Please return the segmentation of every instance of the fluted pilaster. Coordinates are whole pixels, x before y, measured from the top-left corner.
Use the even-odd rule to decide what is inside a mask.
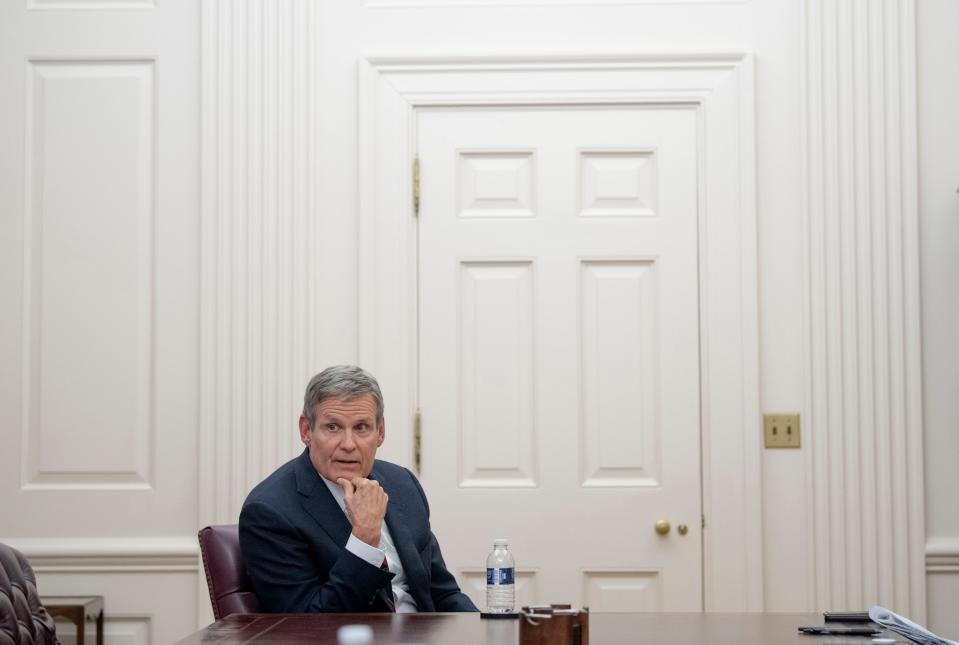
[[[310,213],[314,211],[315,68],[316,3],[306,0],[204,0],[202,4],[202,39],[201,318],[200,523],[234,523],[245,495],[262,477],[298,449],[296,421],[313,348],[313,259],[309,248],[315,232]]]
[[[922,620],[924,615],[922,420],[921,416],[917,207],[915,0],[806,0],[803,4],[802,50],[803,110],[803,188],[806,231],[808,424],[810,542],[815,569],[811,603],[816,609],[860,608],[879,603]]]

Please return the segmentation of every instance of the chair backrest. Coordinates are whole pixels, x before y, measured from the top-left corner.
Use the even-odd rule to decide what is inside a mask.
[[[214,615],[217,620],[235,613],[256,613],[259,609],[259,602],[254,592],[252,582],[245,571],[239,542],[238,525],[231,525],[208,526],[199,531],[198,538]]]
[[[35,576],[27,560],[20,552],[5,544],[0,544],[0,643],[22,645],[57,645],[58,641],[54,621],[41,603],[37,592]]]

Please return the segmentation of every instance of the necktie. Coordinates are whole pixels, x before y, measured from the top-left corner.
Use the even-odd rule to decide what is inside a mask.
[[[392,586],[391,582],[386,589],[382,589],[382,593],[381,596],[389,611],[395,613],[395,599],[392,590]],[[384,571],[388,572],[389,571],[387,558],[386,560],[385,556],[380,568]]]

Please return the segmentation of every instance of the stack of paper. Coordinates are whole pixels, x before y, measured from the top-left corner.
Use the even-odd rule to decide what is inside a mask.
[[[939,637],[920,626],[898,615],[891,611],[877,605],[872,607],[868,612],[871,620],[884,628],[901,635],[921,645],[959,645],[959,643]]]

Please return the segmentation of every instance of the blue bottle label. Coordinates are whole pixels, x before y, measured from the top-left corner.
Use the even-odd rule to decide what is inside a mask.
[[[487,568],[487,585],[510,585],[514,584],[514,568]]]

